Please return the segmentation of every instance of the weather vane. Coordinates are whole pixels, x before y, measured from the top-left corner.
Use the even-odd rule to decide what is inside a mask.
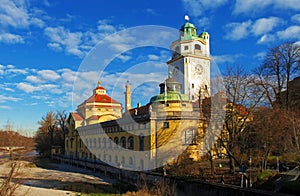
[[[189,16],[187,15],[185,15],[185,19],[188,23],[189,19]]]

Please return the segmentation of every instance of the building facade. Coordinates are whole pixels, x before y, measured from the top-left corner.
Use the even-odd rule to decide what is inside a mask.
[[[206,96],[210,96],[210,60],[209,35],[206,31],[197,36],[196,27],[187,20],[180,30],[180,38],[171,44],[170,48],[173,50],[172,59],[166,63],[168,64],[169,76],[165,81],[159,85],[160,93],[152,97],[147,105],[131,108],[131,97],[130,86],[128,82],[125,86],[125,110],[122,115],[122,105],[110,97],[106,94],[106,90],[98,82],[98,86],[93,90],[93,95],[78,106],[76,112],[71,112],[68,119],[69,131],[65,140],[65,156],[76,159],[101,161],[117,167],[134,170],[146,170],[159,167],[174,159],[183,152],[189,151],[190,157],[197,159],[204,154],[201,141],[204,136],[208,123],[199,108],[199,105],[195,104],[199,98],[199,92]]]
[[[194,101],[200,98],[198,96],[210,96],[210,63],[211,59],[210,54],[210,49],[209,34],[205,31],[198,35],[197,34],[197,30],[195,26],[186,19],[186,23],[181,27],[180,31],[180,35],[179,39],[175,41],[171,44],[170,48],[173,52],[171,60],[167,62],[169,71],[174,79],[182,84],[182,93],[188,95],[190,99]]]

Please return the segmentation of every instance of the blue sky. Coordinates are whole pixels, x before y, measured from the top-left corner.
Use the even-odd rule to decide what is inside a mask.
[[[260,64],[265,53],[269,48],[287,41],[300,41],[300,0],[214,0],[159,0],[132,0],[128,1],[114,0],[107,1],[87,0],[0,0],[0,129],[9,121],[16,129],[32,134],[38,127],[37,122],[49,111],[65,110],[70,113],[76,105],[91,95],[91,91],[99,79],[112,97],[123,103],[124,97],[124,84],[128,79],[133,86],[133,107],[138,102],[147,103],[151,96],[158,93],[157,84],[167,76],[167,67],[165,63],[170,57],[170,51],[164,47],[139,47],[128,50],[130,41],[133,37],[129,35],[119,37],[114,33],[139,26],[150,25],[162,26],[179,29],[184,22],[184,15],[189,15],[190,21],[196,25],[199,33],[204,30],[209,32],[211,40],[211,56],[222,71],[226,66],[243,65],[247,70],[251,70]],[[117,47],[123,49],[121,53],[99,70],[93,69],[85,64],[87,58],[97,43],[108,36]],[[102,48],[103,52],[99,51],[99,55],[94,62],[102,65],[106,59],[101,59],[106,50]],[[144,41],[146,32],[141,32]],[[163,36],[158,33],[157,38]]]

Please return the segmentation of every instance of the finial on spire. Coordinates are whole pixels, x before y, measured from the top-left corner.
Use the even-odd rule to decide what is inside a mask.
[[[189,16],[187,15],[185,15],[185,19],[188,23],[189,19]]]
[[[99,79],[97,83],[98,85],[99,87],[101,85],[101,81]]]

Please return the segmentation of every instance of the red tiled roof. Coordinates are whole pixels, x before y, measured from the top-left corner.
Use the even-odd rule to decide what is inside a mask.
[[[135,115],[136,111],[138,116],[139,115],[147,113],[149,110],[150,104],[147,104],[147,105],[136,108],[133,108],[127,111],[126,113],[129,113],[131,115]]]
[[[94,95],[93,95],[86,100],[87,103],[97,102],[104,103],[120,103],[118,102],[107,95],[100,94],[96,94]]]
[[[80,116],[81,115],[75,112],[71,112],[72,115],[75,121],[81,121],[84,119]]]
[[[101,86],[98,86],[94,89],[97,90],[107,90]]]

